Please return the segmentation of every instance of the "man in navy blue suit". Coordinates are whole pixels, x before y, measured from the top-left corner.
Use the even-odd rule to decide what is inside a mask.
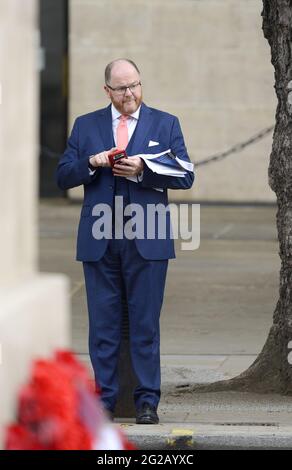
[[[125,291],[129,317],[131,359],[138,384],[135,390],[136,422],[140,424],[155,424],[159,421],[157,409],[160,398],[160,339],[159,320],[163,299],[168,260],[175,257],[168,204],[167,189],[188,189],[193,185],[194,175],[192,171],[188,171],[184,178],[153,173],[138,154],[156,154],[169,149],[182,160],[189,161],[178,119],[172,115],[146,106],[142,100],[142,87],[140,73],[136,65],[128,59],[118,59],[107,65],[105,72],[105,91],[111,102],[108,107],[79,117],[75,121],[66,149],[60,160],[57,171],[57,183],[62,190],[84,185],[84,198],[79,225],[77,243],[77,260],[83,262],[89,317],[89,350],[96,381],[100,387],[102,401],[109,414],[113,415],[118,393],[118,379],[117,375],[118,355],[121,337],[122,296]],[[164,208],[165,236],[161,236],[156,227],[153,234],[153,219],[150,226],[148,208],[152,206]],[[136,225],[140,223],[143,231],[129,238],[122,229],[131,222],[131,207],[141,208],[140,219],[135,219]],[[124,158],[112,168],[107,156],[123,143],[129,158]],[[101,231],[109,222],[110,230]],[[106,215],[106,208],[111,208],[110,215]]]

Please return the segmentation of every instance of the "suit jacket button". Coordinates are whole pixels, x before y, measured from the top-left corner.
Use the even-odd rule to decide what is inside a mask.
[[[109,188],[112,189],[113,189],[113,185],[110,185]]]

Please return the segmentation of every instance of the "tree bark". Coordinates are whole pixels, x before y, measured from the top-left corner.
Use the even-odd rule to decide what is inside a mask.
[[[289,395],[292,391],[292,365],[288,363],[289,343],[291,341],[290,349],[292,349],[292,0],[263,0],[263,31],[271,49],[271,61],[275,70],[275,88],[278,101],[276,113],[276,123],[274,131],[272,151],[270,159],[269,172],[269,184],[277,197],[277,224],[279,244],[279,253],[281,260],[279,296],[273,318],[273,324],[270,330],[265,344],[261,352],[253,364],[245,371],[235,378],[204,385],[199,384],[191,387],[185,387],[181,390],[177,390],[175,394],[196,391],[214,391],[237,390],[264,393],[276,392]]]

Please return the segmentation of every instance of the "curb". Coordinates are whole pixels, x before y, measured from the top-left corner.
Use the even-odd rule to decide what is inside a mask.
[[[255,423],[248,424],[244,423],[209,424],[175,423],[151,425],[119,424],[119,425],[125,433],[130,441],[134,443],[139,450],[245,450],[273,450],[292,449],[292,426],[285,426],[276,424],[264,423],[259,424]]]

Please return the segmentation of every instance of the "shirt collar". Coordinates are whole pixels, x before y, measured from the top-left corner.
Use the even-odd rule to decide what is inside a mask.
[[[112,121],[113,121],[120,118],[121,114],[115,107],[112,103],[111,105]],[[139,119],[140,109],[141,111],[141,109],[141,104],[138,109],[132,114],[128,115],[137,120]]]

